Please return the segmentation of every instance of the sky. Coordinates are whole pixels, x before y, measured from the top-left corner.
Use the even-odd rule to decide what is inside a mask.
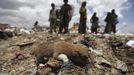
[[[0,23],[7,23],[15,26],[22,27],[28,27],[28,28],[32,27],[35,21],[38,20],[40,25],[45,25],[49,26],[48,18],[49,16],[49,12],[51,8],[50,4],[53,3],[57,4],[56,5],[56,7],[58,10],[63,3],[63,0],[0,0]],[[105,25],[104,20],[104,19],[106,16],[107,12],[109,12],[113,9],[115,9],[118,16],[119,16],[118,18],[120,22],[117,27],[118,27],[118,30],[124,29],[125,30],[130,30],[134,32],[133,27],[134,29],[134,0],[69,0],[69,4],[71,4],[74,10],[73,17],[70,23],[70,27],[74,22],[79,22],[79,10],[82,1],[87,1],[87,7],[88,18],[87,23],[88,27],[90,24],[90,19],[93,13],[96,12],[97,12],[97,16],[99,17],[100,21],[100,25]]]

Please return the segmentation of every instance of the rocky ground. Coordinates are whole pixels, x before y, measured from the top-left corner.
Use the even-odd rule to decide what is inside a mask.
[[[71,34],[60,35],[54,34],[52,35],[45,32],[38,32],[36,33],[31,33],[33,34],[19,36],[7,39],[8,40],[0,40],[0,75],[36,75],[37,70],[35,64],[35,58],[34,56],[30,54],[33,50],[37,48],[40,43],[47,42],[55,42],[53,41],[58,39],[62,40],[65,40],[71,43],[78,44],[79,44],[85,47],[89,48],[89,52],[90,58],[89,57],[91,63],[87,69],[85,69],[75,65],[68,64],[63,67],[60,68],[55,70],[57,74],[54,73],[51,67],[41,67],[38,72],[41,74],[39,75],[134,75],[134,48],[128,47],[125,43],[129,40],[133,40],[134,38],[134,36],[128,36],[108,35],[102,35],[88,34],[84,36],[85,35]],[[54,65],[54,66],[59,63],[57,60],[51,59],[53,60],[48,61],[48,64]]]

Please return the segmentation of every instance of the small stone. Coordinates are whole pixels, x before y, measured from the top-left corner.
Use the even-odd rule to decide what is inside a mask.
[[[117,60],[117,68],[123,71],[124,72],[128,71],[128,69],[126,63],[122,62],[124,61]]]

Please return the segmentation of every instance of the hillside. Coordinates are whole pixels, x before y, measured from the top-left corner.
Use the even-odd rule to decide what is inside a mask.
[[[45,32],[36,32],[38,33],[34,33],[27,35],[16,36],[12,38],[10,38],[6,40],[0,40],[0,75],[35,75],[36,69],[35,62],[35,58],[33,55],[29,54],[38,47],[38,45],[44,42],[54,42],[58,40],[63,40],[68,41],[68,42],[82,45],[84,47],[89,48],[89,56],[90,56],[89,60],[91,64],[85,69],[77,66],[75,64],[71,66],[70,65],[66,65],[57,70],[58,74],[57,75],[134,75],[134,48],[129,47],[126,45],[127,41],[132,40],[134,39],[134,36],[130,36],[108,35],[102,35],[88,34],[84,36],[83,35],[73,34],[59,35],[55,34],[51,35]],[[56,75],[52,70],[51,67],[45,67],[41,68],[40,67],[40,71],[41,75]],[[51,61],[51,59],[48,63],[53,65],[58,64],[58,61],[56,60]]]

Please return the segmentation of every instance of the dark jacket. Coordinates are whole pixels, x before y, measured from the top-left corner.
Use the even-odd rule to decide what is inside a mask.
[[[72,8],[71,5],[67,4],[66,6],[65,4],[61,7],[60,14],[62,18],[67,20],[70,21],[72,17],[71,10],[72,12]]]

